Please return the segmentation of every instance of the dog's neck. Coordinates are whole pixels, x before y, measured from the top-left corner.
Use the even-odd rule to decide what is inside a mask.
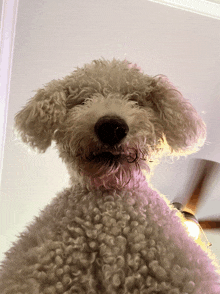
[[[144,190],[149,189],[145,174],[149,172],[147,164],[143,169],[138,168],[134,169],[134,168],[128,171],[124,170],[119,170],[118,172],[110,174],[105,174],[98,177],[94,177],[77,173],[74,170],[70,171],[71,179],[71,185],[75,185],[77,183],[91,191],[92,190],[106,191],[111,190],[116,190],[120,191],[125,190],[129,191],[136,190],[134,191],[140,190]]]

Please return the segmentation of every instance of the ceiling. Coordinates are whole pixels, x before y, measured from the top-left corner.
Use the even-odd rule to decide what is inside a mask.
[[[220,162],[220,84],[219,79],[220,57],[220,23],[217,19],[148,1],[115,0],[109,1],[66,0],[62,1],[44,0],[32,2],[28,0],[20,0],[18,11],[9,103],[1,189],[1,204],[0,208],[1,222],[1,259],[15,237],[34,216],[64,187],[68,185],[68,175],[65,167],[52,146],[45,154],[36,154],[25,147],[13,134],[13,120],[15,115],[32,95],[34,90],[53,79],[61,78],[71,72],[75,67],[102,57],[109,59],[116,58],[128,60],[138,64],[148,75],[166,74],[173,83],[194,106],[207,124],[207,141],[203,148],[197,153],[186,158],[181,158],[172,162],[168,159],[164,160],[155,170],[151,180],[154,187],[171,200],[178,196],[181,201],[187,194],[193,182],[194,174],[193,158],[201,158]],[[220,175],[216,174],[211,185],[205,190],[198,212],[198,217],[203,218],[220,214]],[[213,247],[213,251],[220,261],[220,232],[210,232],[206,234]]]
[[[149,0],[151,1],[165,5],[166,5],[180,9],[181,9],[202,15],[215,18],[220,20],[220,0],[192,0],[188,1],[170,0]]]

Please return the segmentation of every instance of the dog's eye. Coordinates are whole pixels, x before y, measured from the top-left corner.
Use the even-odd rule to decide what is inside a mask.
[[[137,102],[135,103],[138,105],[140,105],[139,102],[140,101],[136,101],[138,100],[134,98],[130,98],[129,101]]]
[[[136,102],[139,106],[143,106],[139,104],[141,104],[140,97],[141,96],[137,93],[135,92],[131,94],[127,94],[125,97],[129,100],[127,101],[132,101]]]
[[[137,95],[136,95],[134,96],[129,97],[129,101],[133,101],[137,103],[137,105],[141,106],[142,108],[144,105],[143,99],[139,99],[141,98]]]
[[[72,98],[68,98],[66,105],[67,109],[70,109],[77,105],[81,105],[84,104],[85,100],[85,99],[84,97],[80,97],[76,98],[74,97],[70,97]]]
[[[146,107],[152,104],[151,101],[151,94],[145,94],[134,92],[136,93],[130,94],[127,96],[129,101],[133,101],[138,103],[137,104],[141,107]]]

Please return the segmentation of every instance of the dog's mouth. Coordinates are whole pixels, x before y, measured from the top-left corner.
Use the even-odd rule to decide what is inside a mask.
[[[111,165],[114,163],[118,162],[122,159],[123,155],[119,152],[115,152],[105,151],[106,152],[96,153],[94,152],[89,155],[88,160],[93,162],[96,163],[103,163]]]
[[[136,161],[138,156],[137,157],[137,153],[132,153],[126,154],[125,152],[119,151],[113,150],[115,151],[111,151],[95,152],[90,153],[90,154],[87,158],[87,160],[96,164],[104,164],[109,166],[114,165],[116,165],[125,161],[129,163],[132,163]]]
[[[141,169],[147,169],[145,162],[144,154],[140,148],[139,149],[135,146],[130,147],[128,146],[119,146],[119,148],[105,148],[105,145],[102,149],[97,147],[97,150],[88,148],[90,152],[83,154],[83,157],[79,155],[80,165],[81,167],[80,172],[84,175],[88,176],[91,181],[92,185],[97,187],[104,186],[105,188],[110,187],[123,187],[127,185],[133,178],[133,181],[138,181],[139,175],[141,178]]]

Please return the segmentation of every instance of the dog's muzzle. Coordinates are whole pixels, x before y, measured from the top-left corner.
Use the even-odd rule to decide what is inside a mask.
[[[95,125],[94,129],[97,136],[102,143],[107,144],[111,146],[113,146],[121,142],[124,137],[126,137],[127,134],[129,130],[129,128],[125,121],[121,118],[117,116],[104,116],[99,119]]]

